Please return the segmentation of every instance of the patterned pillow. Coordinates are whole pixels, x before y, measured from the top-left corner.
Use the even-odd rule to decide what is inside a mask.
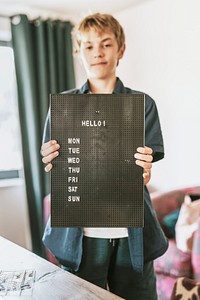
[[[175,277],[191,277],[192,270],[191,261],[191,254],[182,252],[182,251],[177,249],[176,244],[174,240],[169,240],[169,247],[168,249],[163,256],[160,257],[155,260],[154,263],[155,272],[158,273],[169,275]]]
[[[187,278],[178,278],[176,283],[174,286],[171,298],[171,300],[187,300],[191,299],[192,300],[196,300],[200,299],[200,282],[195,282],[197,281]]]

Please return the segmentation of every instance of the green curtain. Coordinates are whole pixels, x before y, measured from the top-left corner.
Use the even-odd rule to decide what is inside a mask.
[[[42,138],[43,128],[49,105],[49,93],[57,93],[75,87],[71,35],[71,23],[58,20],[53,21],[49,19],[45,21],[40,18],[30,21],[26,15],[16,15],[11,18],[12,43],[14,52],[18,92],[18,103],[21,129],[24,170],[29,212],[33,251],[39,255],[43,255],[44,253],[41,239],[44,227],[43,220],[43,199],[45,195],[49,193],[49,175],[44,173],[44,167],[41,161],[40,150]]]

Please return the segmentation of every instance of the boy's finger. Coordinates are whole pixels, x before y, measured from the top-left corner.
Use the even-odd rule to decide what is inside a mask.
[[[143,174],[143,177],[144,179],[147,178],[150,174],[146,169]]]
[[[44,172],[49,172],[52,168],[52,164],[50,163],[48,164],[47,164],[44,170],[46,171]]]
[[[51,140],[47,142],[43,144],[42,143],[41,150],[41,151],[44,150],[57,143],[57,141],[55,140]]]
[[[136,160],[135,162],[136,164],[144,169],[151,169],[152,167],[152,163],[151,162],[147,162],[139,160]]]
[[[136,159],[141,160],[148,162],[152,162],[153,158],[152,155],[146,155],[148,154],[143,155],[145,154],[135,153],[134,156]]]
[[[41,149],[41,155],[45,157],[46,156],[54,152],[60,148],[60,145],[56,143],[57,144],[49,144],[49,146],[45,148]]]
[[[42,162],[46,164],[50,163],[53,159],[59,155],[59,153],[60,152],[56,151],[51,154],[42,158]]]
[[[137,148],[137,152],[144,154],[150,154],[150,156],[153,152],[154,151],[150,148],[146,146],[144,147],[139,147]]]
[[[145,185],[148,183],[151,177],[151,171],[149,170],[144,170],[143,176],[144,184]]]

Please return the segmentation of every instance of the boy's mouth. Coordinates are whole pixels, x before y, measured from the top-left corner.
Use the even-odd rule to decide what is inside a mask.
[[[99,63],[94,63],[90,65],[93,66],[106,65],[108,63],[106,62],[97,62]]]

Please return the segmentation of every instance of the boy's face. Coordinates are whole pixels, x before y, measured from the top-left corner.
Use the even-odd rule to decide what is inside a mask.
[[[107,31],[100,33],[94,30],[90,30],[81,35],[80,56],[89,79],[107,79],[110,77],[115,76],[117,64],[119,60],[123,57],[124,49],[125,51],[125,45],[119,51],[117,41],[113,33],[109,31]]]

